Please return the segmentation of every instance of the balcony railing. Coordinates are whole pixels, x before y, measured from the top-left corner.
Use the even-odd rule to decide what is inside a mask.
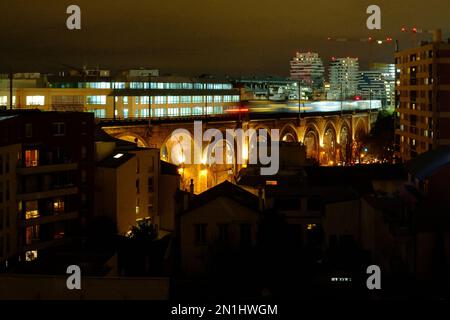
[[[52,223],[69,220],[78,219],[79,215],[78,211],[72,211],[74,212],[69,212],[50,215],[46,216],[44,215],[37,218],[31,219],[23,220],[22,219],[20,223],[22,227],[29,227],[35,225],[41,225],[45,224]]]
[[[72,163],[68,162],[70,163],[49,164],[45,164],[34,166],[27,167],[21,166],[17,168],[17,173],[22,175],[41,174],[54,172],[73,171],[77,170],[78,168],[78,163]]]

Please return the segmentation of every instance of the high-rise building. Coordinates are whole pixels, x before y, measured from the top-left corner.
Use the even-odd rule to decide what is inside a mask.
[[[397,82],[396,93],[397,97],[396,108],[399,118],[399,127],[396,132],[399,148],[398,153],[404,161],[411,159],[417,155],[436,148],[450,145],[450,43],[442,42],[441,33],[438,29],[434,34],[432,43],[424,43],[420,46],[395,53],[396,67],[399,72],[399,78]]]
[[[359,62],[358,58],[348,58],[333,58],[330,64],[329,70],[330,86],[330,90],[328,94],[328,99],[335,100],[347,99],[347,98],[355,96],[358,92],[359,70]]]
[[[381,74],[382,79],[384,83],[386,96],[385,105],[387,107],[395,107],[395,77],[396,75],[395,64],[383,63],[371,63],[369,66],[369,70],[377,72]]]
[[[364,100],[381,100],[383,106],[386,106],[387,102],[385,82],[381,73],[377,71],[361,71],[358,84],[358,93],[362,98]]]
[[[72,112],[41,112],[37,110],[19,111],[0,111],[0,268],[19,261],[31,261],[37,258],[41,251],[54,246],[61,245],[82,234],[83,228],[92,216],[93,206],[94,146],[93,136],[94,130],[94,118],[92,114]]]
[[[318,90],[319,91],[323,90],[324,82],[324,66],[322,60],[317,53],[313,53],[309,52],[305,53],[301,53],[297,52],[295,57],[291,61],[290,66],[291,64],[290,75],[291,79],[302,82],[300,84],[310,87],[314,91]]]

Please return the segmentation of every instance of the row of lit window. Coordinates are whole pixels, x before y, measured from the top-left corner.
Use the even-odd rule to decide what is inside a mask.
[[[86,88],[97,89],[123,89],[127,88],[134,89],[195,89],[220,90],[227,90],[232,89],[232,84],[218,83],[173,83],[155,82],[147,81],[145,82],[132,82],[128,83],[122,82],[89,82],[85,84]],[[83,87],[83,83],[79,83],[79,87]]]
[[[167,117],[186,116],[205,115],[220,114],[224,114],[224,109],[222,106],[218,106],[204,107],[199,106],[195,107],[167,108],[151,108],[152,117],[162,117],[169,116]],[[137,118],[141,117],[144,118],[149,116],[149,109],[136,109],[133,116]],[[96,118],[106,118],[106,109],[94,109],[88,111],[93,113]],[[118,117],[129,118],[132,116],[129,109],[122,109],[119,115],[119,110],[115,110],[115,116]]]
[[[201,103],[206,102],[210,103],[215,102],[222,102],[226,103],[233,102],[240,102],[240,95],[228,95],[226,96],[206,96],[208,97],[200,96],[158,96],[152,97],[152,104],[167,104],[190,103]],[[105,105],[107,101],[107,95],[97,95],[95,96],[86,96],[86,103],[90,105]],[[26,96],[26,105],[31,106],[45,106],[45,96]],[[149,96],[143,96],[141,97],[135,97],[135,104],[149,104]],[[8,96],[0,96],[0,106],[8,104]],[[122,97],[123,104],[129,104],[129,97]],[[15,104],[15,97],[13,97],[13,104]],[[116,97],[116,102],[118,102],[120,98]]]

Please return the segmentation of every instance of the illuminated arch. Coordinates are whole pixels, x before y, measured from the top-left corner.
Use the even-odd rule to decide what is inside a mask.
[[[129,132],[122,134],[116,136],[116,138],[122,140],[131,142],[136,143],[140,147],[149,147],[149,146],[145,139],[144,139],[139,135]]]

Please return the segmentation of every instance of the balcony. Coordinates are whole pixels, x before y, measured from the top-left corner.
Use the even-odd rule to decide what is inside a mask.
[[[25,252],[35,250],[40,250],[61,245],[63,245],[70,241],[70,239],[62,238],[64,239],[57,239],[45,241],[35,240],[30,244],[26,245],[21,248],[22,252]]]
[[[48,216],[40,216],[39,218],[24,220],[23,219],[20,223],[22,227],[29,227],[35,225],[40,225],[64,221],[76,219],[80,216],[79,215],[78,211],[75,211],[71,212],[56,214]]]
[[[74,171],[78,169],[78,163],[63,163],[61,164],[42,165],[31,167],[25,167],[17,168],[17,173],[21,175],[27,175],[42,174],[55,172]]]
[[[71,186],[67,186],[67,187],[49,190],[35,191],[34,192],[20,193],[16,196],[17,200],[22,201],[37,200],[49,198],[59,197],[77,194],[78,192],[78,187]]]

